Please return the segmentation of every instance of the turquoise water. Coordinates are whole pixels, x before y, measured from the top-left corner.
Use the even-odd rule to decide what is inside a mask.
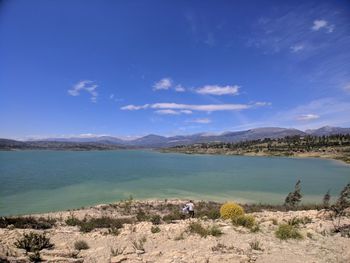
[[[127,198],[131,194],[135,199],[164,198],[187,198],[222,201],[227,200],[234,200],[242,202],[257,202],[282,203],[287,193],[292,190],[297,179],[302,179],[302,190],[304,194],[304,202],[319,202],[327,190],[331,188],[331,194],[337,195],[344,186],[350,182],[350,167],[334,161],[317,159],[297,159],[277,157],[255,157],[200,155],[167,154],[150,151],[122,150],[120,151],[88,151],[84,152],[66,151],[34,151],[0,152],[0,215],[10,215],[54,211],[116,201]]]

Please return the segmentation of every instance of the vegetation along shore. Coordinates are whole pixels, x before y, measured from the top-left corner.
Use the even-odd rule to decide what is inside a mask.
[[[293,136],[275,139],[265,138],[267,139],[246,141],[235,143],[227,143],[219,142],[203,143],[188,145],[181,145],[161,150],[164,152],[174,152],[190,154],[216,154],[235,155],[258,156],[275,156],[298,157],[306,157],[323,158],[339,160],[344,162],[350,164],[350,134],[345,135],[317,136]]]

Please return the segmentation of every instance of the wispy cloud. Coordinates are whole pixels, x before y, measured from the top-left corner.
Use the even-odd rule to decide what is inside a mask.
[[[302,51],[304,49],[304,45],[300,44],[296,45],[294,45],[290,47],[291,51],[291,52],[296,53]]]
[[[188,110],[177,110],[167,109],[163,109],[161,110],[156,110],[155,113],[163,115],[173,115],[188,114],[192,114],[192,111]]]
[[[98,92],[95,90],[99,87],[98,86],[97,84],[94,84],[94,82],[89,80],[83,80],[74,85],[71,89],[68,90],[68,94],[72,96],[79,96],[82,91],[88,92],[91,96],[90,98],[92,102],[96,103],[97,102]]]
[[[164,78],[160,80],[153,85],[153,90],[157,91],[158,90],[167,90],[172,86],[172,82],[171,78]]]
[[[162,103],[146,104],[138,106],[136,105],[128,105],[121,107],[121,110],[138,110],[145,109],[168,110],[166,109],[175,110],[181,110],[185,113],[190,113],[190,111],[202,111],[206,112],[225,111],[237,111],[249,109],[256,107],[260,107],[262,106],[269,105],[269,103],[257,102],[258,103],[246,104],[189,104],[167,103]]]
[[[149,104],[145,104],[145,105],[138,106],[134,105],[128,105],[121,107],[121,110],[127,110],[132,111],[136,110],[147,109],[149,106]]]
[[[240,87],[236,85],[231,86],[227,85],[228,86],[210,85],[206,85],[206,86],[196,89],[196,93],[200,94],[215,95],[238,95],[238,92]]]
[[[199,118],[197,119],[190,120],[187,122],[202,124],[208,124],[212,122],[209,118]]]
[[[176,92],[185,92],[186,90],[184,86],[183,88],[183,86],[179,84],[180,85],[176,85],[174,89],[175,89]]]
[[[334,98],[324,98],[320,99],[314,100],[306,104],[295,107],[288,110],[279,112],[271,118],[265,121],[271,124],[286,126],[293,126],[297,128],[305,129],[310,128],[315,128],[328,125],[339,126],[346,126],[350,125],[350,120],[348,116],[350,111],[350,102]],[[299,123],[294,122],[298,119]]]
[[[328,33],[332,33],[334,30],[335,26],[333,25],[329,25],[328,21],[322,19],[320,20],[314,20],[313,22],[313,26],[310,28],[314,31],[319,31],[321,29],[326,29]]]
[[[315,114],[304,114],[299,116],[298,116],[295,118],[299,121],[310,121],[315,120],[320,118],[320,116]]]

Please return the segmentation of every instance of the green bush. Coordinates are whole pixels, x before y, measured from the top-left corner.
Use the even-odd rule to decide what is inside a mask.
[[[86,218],[82,220],[77,219],[77,218],[72,217],[66,220],[67,225],[75,226],[79,226],[81,232],[90,232],[94,229],[99,228],[107,228],[115,230],[117,230],[123,227],[123,224],[132,222],[132,220],[127,218],[117,218],[105,217],[86,219]]]
[[[209,235],[215,236],[219,236],[223,234],[221,230],[216,226],[212,226],[207,228],[203,227],[201,223],[199,222],[193,222],[188,225],[188,230],[190,233],[194,233],[199,235],[202,237],[206,237]]]
[[[152,234],[153,233],[157,233],[161,232],[161,229],[157,226],[152,226],[151,229]]]
[[[149,215],[148,215],[141,209],[139,209],[136,215],[136,217],[137,221],[141,222],[144,221],[148,221],[149,219]]]
[[[48,238],[43,234],[39,234],[32,232],[28,234],[23,234],[23,237],[15,242],[15,245],[17,248],[24,249],[28,252],[35,252],[39,251],[43,249],[49,249],[53,248],[54,245],[50,243],[50,239]]]
[[[49,229],[53,227],[55,225],[56,221],[55,219],[48,218],[20,217],[1,217],[0,220],[0,228],[5,228],[9,226],[9,225],[13,225],[15,228],[26,229]]]
[[[29,260],[32,262],[42,262],[42,259],[39,251],[38,251],[34,252],[35,253],[29,255]]]
[[[161,217],[158,215],[154,215],[152,217],[151,215],[150,221],[153,223],[151,224],[157,225],[161,224]]]
[[[302,237],[301,233],[298,230],[295,226],[288,224],[280,224],[278,227],[277,231],[275,233],[276,237],[283,240],[290,239],[301,239]]]
[[[217,236],[221,236],[223,233],[220,229],[219,227],[214,225],[215,226],[210,227],[208,230],[208,235]]]
[[[210,219],[214,219],[213,220],[220,218],[220,213],[218,209],[212,208],[214,209],[210,209],[207,213],[207,217]]]
[[[244,215],[244,211],[242,207],[236,203],[230,202],[222,205],[220,209],[220,214],[223,219],[234,219],[234,218],[239,216]]]
[[[65,223],[69,226],[79,226],[79,225],[81,221],[82,220],[80,220],[77,218],[73,216],[71,216],[65,220]]]
[[[188,229],[190,233],[194,233],[200,235],[202,237],[207,237],[208,233],[208,230],[202,226],[202,224],[198,222],[192,222],[188,227]]]
[[[180,220],[185,218],[185,215],[181,214],[180,212],[176,210],[171,213],[164,216],[163,217],[163,221],[167,222],[168,223],[175,220]]]
[[[75,249],[78,250],[84,250],[89,249],[89,247],[86,241],[80,240],[78,242],[77,240],[74,244]]]
[[[232,219],[232,223],[235,225],[242,226],[250,229],[256,224],[255,222],[255,218],[253,216],[249,215],[241,215]]]

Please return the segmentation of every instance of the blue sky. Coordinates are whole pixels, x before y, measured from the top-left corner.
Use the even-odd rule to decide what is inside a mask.
[[[320,127],[326,125],[350,127],[350,1],[96,1],[44,1],[6,0],[0,3],[0,137],[13,138],[104,134],[122,136],[138,136],[152,133],[166,135],[229,131],[268,126],[292,127],[303,129]]]

